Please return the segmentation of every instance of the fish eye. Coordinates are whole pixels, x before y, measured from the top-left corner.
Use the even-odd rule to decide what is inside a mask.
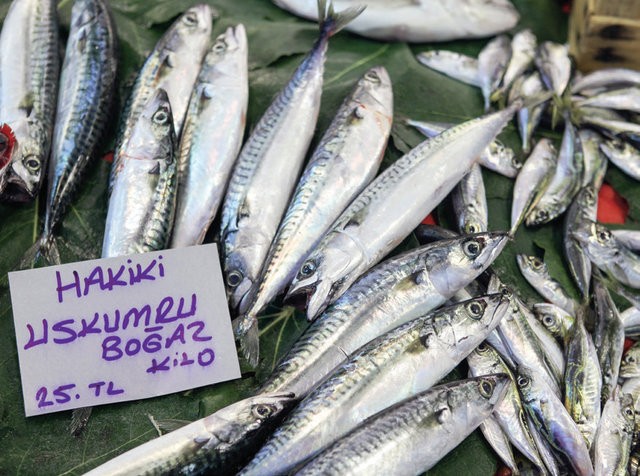
[[[555,323],[555,319],[553,315],[549,314],[545,314],[542,318],[542,323],[548,328],[554,325]]]
[[[275,409],[272,405],[262,404],[258,404],[253,406],[251,411],[254,417],[258,419],[265,419],[272,415],[275,411]]]
[[[493,381],[483,379],[483,380],[480,381],[479,386],[479,391],[482,396],[486,398],[490,398],[492,396],[493,392],[495,386]]]
[[[510,299],[513,297],[513,294],[510,289],[505,286],[503,286],[500,291],[501,294],[507,298]]]
[[[183,20],[184,24],[191,27],[197,25],[198,21],[197,14],[194,12],[188,12],[184,15]]]
[[[601,243],[606,243],[611,240],[612,235],[610,231],[605,229],[601,229],[596,232],[596,234],[597,240]]]
[[[474,301],[467,304],[466,308],[471,318],[475,319],[476,320],[480,318],[483,314],[485,307],[484,303],[478,302],[479,301]]]
[[[536,270],[537,271],[542,269],[544,265],[544,263],[540,258],[533,256],[529,258],[529,263],[531,264],[532,268]]]
[[[239,270],[235,269],[228,273],[227,279],[227,283],[229,287],[234,288],[238,286],[242,281],[243,279],[243,275]]]
[[[381,80],[377,73],[373,71],[369,71],[365,74],[365,78],[370,81],[376,84],[378,84],[382,81]]]
[[[478,232],[478,228],[473,224],[469,224],[465,225],[465,233],[468,234],[473,234]]]
[[[160,125],[163,125],[167,123],[169,116],[168,111],[164,108],[162,108],[157,111],[154,114],[152,118],[153,122]]]
[[[630,419],[635,419],[635,413],[633,409],[629,407],[626,407],[624,410],[624,415]]]
[[[312,276],[315,272],[317,268],[316,263],[312,260],[307,260],[301,267],[299,273],[302,277],[307,277]]]
[[[9,143],[9,140],[7,136],[1,133],[0,134],[0,153],[4,152],[7,148]]]
[[[528,378],[524,376],[518,376],[517,381],[517,383],[518,387],[522,388],[528,386],[530,382]]]
[[[547,211],[545,210],[539,210],[537,214],[537,217],[539,221],[545,221],[547,220],[549,216]]]
[[[227,44],[223,39],[219,39],[213,46],[213,50],[217,53],[222,53],[226,50],[228,45]]]
[[[472,259],[478,257],[482,249],[482,245],[476,240],[469,240],[463,244],[463,251],[468,257]]]
[[[24,163],[25,166],[30,172],[34,173],[39,171],[41,167],[41,161],[33,156],[29,156],[25,158]]]
[[[627,355],[625,359],[626,362],[629,363],[635,363],[635,358],[631,355]]]
[[[489,348],[489,347],[484,341],[478,345],[476,349],[479,353],[483,353],[487,351]]]

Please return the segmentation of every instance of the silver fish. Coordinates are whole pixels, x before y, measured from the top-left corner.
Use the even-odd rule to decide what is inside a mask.
[[[524,153],[529,153],[531,146],[531,138],[541,119],[545,108],[545,102],[539,102],[537,98],[543,97],[544,87],[540,74],[536,71],[527,76],[523,76],[514,81],[509,93],[508,103],[510,104],[520,98],[527,101],[517,113],[518,130],[520,134],[522,142],[522,148]]]
[[[507,66],[512,54],[511,42],[506,35],[499,35],[490,41],[480,52],[478,58],[478,76],[480,80],[482,93],[484,100],[484,104],[485,112],[489,111],[492,93],[496,91],[506,70]]]
[[[488,231],[488,208],[483,177],[481,169],[479,164],[474,164],[467,175],[461,179],[460,183],[454,188],[451,194],[454,211],[457,221],[457,225],[461,234],[470,234]]]
[[[537,371],[520,365],[517,370],[517,385],[522,397],[523,404],[534,423],[552,447],[556,451],[565,457],[575,473],[580,476],[592,476],[594,472],[587,446],[584,439],[575,423],[567,412],[562,403],[546,384]]]
[[[582,188],[591,185],[597,192],[601,188],[606,171],[606,158],[600,149],[603,139],[601,135],[596,132],[589,129],[581,129],[578,130],[578,136],[582,147],[584,163],[584,170],[582,184]]]
[[[511,214],[511,226],[510,233],[513,235],[524,219],[537,204],[544,193],[555,171],[557,151],[549,139],[543,137],[536,145],[530,156],[527,159],[515,180],[513,194]]]
[[[498,456],[502,463],[514,474],[519,474],[518,466],[515,460],[510,441],[496,419],[495,415],[491,415],[482,422],[479,426],[479,428],[487,442]]]
[[[623,323],[625,330],[625,334],[628,336],[636,336],[640,335],[640,310],[634,306],[632,306],[627,309],[621,313],[621,319]]]
[[[202,244],[205,235],[219,208],[233,164],[239,151],[243,137],[248,99],[248,67],[247,63],[248,49],[244,25],[229,28],[217,38],[204,60],[190,99],[178,152],[178,193],[176,218],[170,246],[174,248]]]
[[[393,97],[390,79],[384,67],[374,67],[365,73],[344,101],[306,166],[284,218],[273,241],[258,281],[240,303],[239,311],[246,314],[241,319],[254,319],[276,296],[282,292],[293,278],[307,255],[319,241],[333,222],[353,199],[375,176],[380,165],[391,129],[393,110]]]
[[[232,474],[241,467],[269,433],[284,417],[297,401],[291,394],[267,394],[246,398],[221,409],[203,418],[143,444],[112,459],[100,466],[88,472],[86,476],[122,476],[136,474],[154,475],[169,474]]]
[[[640,85],[640,72],[636,70],[625,68],[604,68],[606,69],[597,70],[583,76],[572,83],[571,88],[572,92],[578,92],[584,90],[607,88],[614,86],[629,85]]]
[[[612,233],[619,242],[628,248],[632,250],[636,251],[640,250],[640,230],[617,229],[615,230],[611,230]]]
[[[573,315],[569,314],[563,309],[551,303],[538,303],[533,305],[533,310],[536,317],[544,326],[547,330],[566,346],[567,346],[571,331],[575,318]]]
[[[596,474],[622,476],[626,475],[630,452],[635,420],[635,415],[632,395],[626,394],[621,394],[617,392],[604,406],[594,445],[594,465]]]
[[[0,199],[7,201],[24,202],[32,200],[38,195],[45,174],[51,143],[55,114],[59,68],[59,40],[56,2],[52,0],[13,0],[4,20],[0,34],[0,121],[10,128],[15,140],[9,163],[0,170]]]
[[[166,92],[160,88],[151,98],[134,125],[126,148],[122,152],[122,169],[116,178],[109,201],[102,253],[103,258],[163,249],[167,246],[175,212],[176,180],[176,170],[175,153],[176,142],[170,105]]]
[[[555,172],[545,192],[538,203],[525,220],[527,226],[541,225],[550,221],[557,217],[565,211],[578,191],[582,182],[583,162],[581,148],[575,128],[570,122],[565,121],[565,129]]]
[[[456,52],[444,50],[433,50],[420,53],[416,55],[417,60],[423,65],[438,72],[469,85],[480,87],[481,83],[478,74],[478,59]]]
[[[518,162],[514,151],[496,139],[491,142],[488,147],[483,150],[477,162],[484,167],[497,173],[510,178],[516,177],[522,164]],[[405,124],[414,127],[427,137],[435,137],[445,130],[455,126],[453,123],[449,123],[418,121],[407,119]]]
[[[628,133],[640,134],[640,124],[638,124],[624,120],[624,118],[620,119],[608,117],[610,115],[597,115],[584,111],[588,108],[585,107],[580,109],[580,122],[587,123],[610,132],[614,135]],[[597,108],[589,108],[592,110]]]
[[[539,45],[537,54],[534,59],[536,65],[541,74],[542,79],[546,87],[560,97],[568,85],[571,73],[571,62],[568,53],[568,46],[565,44],[560,44],[549,41],[545,41]]]
[[[582,106],[586,106],[622,110],[626,110],[636,112],[640,112],[640,87],[631,87],[619,89],[611,90],[597,94],[587,98],[576,100],[574,102],[578,107]]]
[[[217,17],[217,13],[207,4],[199,4],[188,9],[172,24],[159,40],[143,65],[136,79],[122,114],[117,136],[110,181],[111,188],[122,168],[123,154],[139,116],[157,89],[165,89],[169,98],[173,113],[173,123],[176,136],[180,137],[183,122],[193,88],[203,59],[208,49],[213,19]]]
[[[348,26],[348,30],[369,38],[388,41],[417,42],[421,43],[428,42],[446,41],[454,39],[487,37],[514,27],[519,19],[519,14],[509,0],[442,0],[435,2],[428,0],[417,0],[410,2],[402,0],[335,0],[337,10],[366,4],[366,9],[362,16]],[[276,5],[299,16],[314,20],[318,19],[315,0],[272,0]]]
[[[367,418],[398,402],[430,388],[457,366],[484,338],[498,323],[506,311],[508,300],[499,294],[478,298],[435,311],[415,319],[383,335],[361,348],[298,405],[242,472],[241,476],[262,476],[286,473],[347,433]],[[393,392],[384,391],[393,387]]]
[[[627,379],[640,377],[640,342],[635,342],[625,353],[621,361],[619,372],[620,378]]]
[[[627,142],[619,139],[612,139],[603,142],[600,146],[601,149],[610,161],[612,162],[625,173],[636,180],[640,180],[640,151]]]
[[[324,451],[299,471],[296,475],[331,474],[393,474],[399,476],[421,474],[432,467],[488,417],[502,398],[509,380],[503,373],[446,384],[418,395],[380,413]]]
[[[543,468],[544,464],[540,457],[535,443],[527,425],[525,413],[522,404],[512,372],[502,360],[494,348],[482,342],[467,358],[470,375],[474,377],[499,373],[503,373],[509,376],[510,382],[501,403],[496,406],[493,417],[508,437],[510,442],[527,458],[539,468]]]
[[[515,107],[510,107],[494,114],[467,122],[446,131],[434,138],[426,140],[383,171],[352,203],[342,214],[301,267],[289,290],[289,295],[306,293],[308,298],[307,317],[312,320],[328,305],[335,300],[363,273],[399,244],[452,189],[466,173],[482,151],[506,124],[515,111]],[[458,157],[455,162],[450,157]]]
[[[242,149],[237,159],[223,204],[220,231],[220,240],[222,244],[223,268],[231,308],[236,309],[243,298],[259,278],[264,261],[295,187],[308,147],[313,136],[320,108],[324,68],[329,39],[360,13],[363,8],[351,9],[337,14],[324,0],[317,3],[321,13],[319,38],[294,72],[291,78],[262,115]],[[256,365],[259,357],[258,327],[255,320],[235,320],[234,331],[243,353],[251,365]]]
[[[504,95],[504,93],[518,77],[519,77],[532,65],[536,51],[537,43],[537,39],[530,29],[524,29],[515,34],[511,41],[511,48],[512,54],[503,77],[501,85],[498,91],[499,95]]]
[[[440,306],[456,292],[478,277],[496,258],[507,243],[507,234],[494,232],[435,242],[405,253],[381,263],[363,276],[310,326],[277,367],[261,391],[265,392],[290,391],[300,396],[304,396],[349,354],[379,335],[411,319]]]
[[[553,452],[549,443],[542,434],[541,431],[532,420],[528,413],[526,416],[527,425],[543,462],[550,475],[555,476],[561,476],[561,470],[556,457]],[[538,476],[537,472],[533,475]]]

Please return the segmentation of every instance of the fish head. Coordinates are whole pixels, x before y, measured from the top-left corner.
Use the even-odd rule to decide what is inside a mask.
[[[496,374],[488,375],[477,377],[476,376],[478,393],[491,405],[494,407],[500,403],[505,395],[508,388],[511,383],[511,378],[506,373],[498,373]]]
[[[510,166],[516,174],[522,168],[523,164],[519,162],[513,149],[509,147],[506,147],[503,143],[498,140],[495,140],[490,143],[488,147],[491,155],[497,158],[500,163],[510,164]]]
[[[225,256],[224,269],[225,280],[229,302],[232,309],[236,309],[251,290],[254,282],[250,270],[246,253],[238,252],[233,252]]]
[[[518,254],[516,257],[518,265],[523,273],[531,274],[539,276],[543,276],[547,274],[547,269],[546,265],[543,260],[536,256],[522,254]]]
[[[508,234],[504,232],[484,232],[453,239],[441,241],[425,251],[426,267],[429,271],[431,280],[438,291],[443,295],[449,297],[473,280],[491,264],[503,249],[508,240]]]
[[[48,143],[47,132],[40,123],[26,120],[20,120],[10,125],[4,124],[0,130],[4,152],[0,153],[8,161],[2,169],[3,181],[5,186],[2,195],[10,201],[19,202],[25,202],[33,200],[37,196],[45,173],[46,161],[49,153],[43,149],[43,144]]]
[[[383,104],[389,102],[389,100],[384,98],[389,98],[392,89],[391,80],[387,71],[383,66],[375,66],[368,70],[359,81],[356,86],[357,91],[353,96],[357,98],[362,95],[366,95],[372,98],[377,103]]]
[[[599,263],[612,262],[619,252],[619,245],[614,235],[605,227],[598,223],[588,220],[583,220],[571,231],[570,236],[575,239],[582,245],[583,249],[591,261],[597,264]]]
[[[563,316],[570,317],[565,311],[555,305],[543,303],[533,305],[534,314],[538,321],[554,336],[558,338],[562,338],[563,322]]]
[[[620,367],[620,377],[627,378],[640,377],[640,347],[637,343],[627,350],[622,359]]]
[[[618,387],[615,391],[614,398],[617,397],[620,407],[620,414],[622,419],[622,423],[621,427],[622,431],[629,435],[629,439],[634,434],[636,415],[634,404],[634,400],[632,395],[628,393],[618,394]]]
[[[215,69],[215,73],[221,75],[232,75],[236,76],[240,73],[237,69],[243,62],[231,61],[226,60],[237,55],[244,55],[246,58],[247,50],[247,40],[245,27],[241,24],[228,27],[225,31],[217,37],[204,59],[202,66],[202,72],[211,69]]]
[[[501,359],[496,350],[489,344],[485,341],[483,341],[466,357],[471,371],[474,372],[478,371],[482,375],[498,372],[502,365]]]
[[[199,4],[193,6],[186,10],[178,20],[174,24],[175,29],[174,34],[167,38],[168,42],[179,41],[193,46],[192,51],[201,50],[200,45],[209,43],[212,27],[212,20],[218,16],[216,11],[206,4]]]
[[[101,8],[98,2],[87,0],[76,0],[73,5],[71,15],[71,25],[76,32],[92,22],[101,14]]]

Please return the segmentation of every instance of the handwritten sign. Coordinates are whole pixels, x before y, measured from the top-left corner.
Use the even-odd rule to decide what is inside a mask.
[[[30,416],[76,408],[158,396],[241,377],[215,243],[193,247],[75,263],[9,273],[9,277],[26,415]]]

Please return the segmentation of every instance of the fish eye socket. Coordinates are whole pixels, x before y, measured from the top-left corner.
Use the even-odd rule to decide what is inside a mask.
[[[25,167],[31,172],[34,173],[39,171],[41,167],[41,161],[34,157],[30,156],[26,158],[25,157],[24,163]]]
[[[163,108],[155,112],[152,119],[154,123],[161,125],[163,125],[167,123],[169,116],[168,111]]]
[[[547,327],[550,327],[554,325],[555,321],[554,317],[552,315],[548,314],[547,314],[543,316],[542,320],[543,324]]]
[[[275,408],[273,406],[265,404],[259,404],[252,407],[252,412],[255,417],[259,419],[263,419],[267,418],[274,413]]]
[[[376,84],[379,84],[381,81],[380,76],[379,78],[378,74],[373,71],[370,71],[365,74],[365,78],[370,81]]]
[[[243,274],[238,270],[233,270],[228,273],[227,279],[227,283],[231,288],[235,288],[236,287],[241,283],[243,278]]]
[[[518,387],[522,388],[528,386],[529,384],[529,380],[527,377],[523,376],[518,376],[517,381],[517,383]]]
[[[625,416],[631,418],[629,419],[633,419],[635,418],[635,414],[634,410],[628,407],[627,406],[624,410],[624,412]]]
[[[469,234],[473,234],[478,232],[478,228],[476,225],[472,224],[468,224],[466,225],[465,226],[465,233]]]
[[[493,393],[494,388],[494,384],[492,381],[488,380],[482,380],[479,384],[479,391],[482,396],[486,398],[490,398]]]
[[[216,41],[216,42],[213,46],[213,50],[217,53],[221,53],[225,51],[227,49],[227,45],[225,41],[221,39],[221,40]]]
[[[305,278],[310,276],[314,274],[317,268],[316,263],[311,260],[304,262],[300,269],[300,275]]]
[[[478,241],[474,240],[470,240],[463,244],[463,251],[468,257],[472,259],[478,257],[482,249],[482,245]]]
[[[600,229],[602,230],[598,230],[596,235],[599,242],[604,243],[608,242],[611,239],[612,235],[610,231],[605,229]]]
[[[470,315],[470,317],[477,320],[478,319],[483,315],[483,313],[485,306],[479,302],[475,301],[468,304],[467,305],[467,310]]]
[[[509,299],[511,299],[513,296],[511,290],[504,286],[503,286],[501,290],[500,291],[502,295]]]
[[[540,258],[533,256],[534,257],[530,257],[529,261],[533,269],[538,270],[539,270],[543,267],[544,263],[543,262]]]
[[[548,218],[548,212],[544,210],[539,210],[538,213],[538,219],[542,221],[546,221]]]
[[[488,345],[484,342],[482,342],[476,348],[479,353],[483,353],[487,351],[489,349]]]
[[[194,26],[198,23],[198,19],[196,13],[194,12],[187,12],[183,18],[183,22],[188,26]]]

